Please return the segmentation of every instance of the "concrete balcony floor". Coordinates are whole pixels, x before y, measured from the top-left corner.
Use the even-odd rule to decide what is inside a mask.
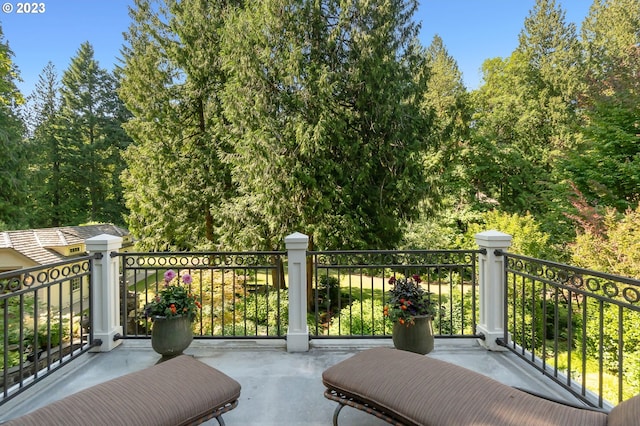
[[[331,425],[333,412],[337,404],[324,398],[321,374],[327,368],[361,350],[375,346],[392,346],[391,339],[373,340],[316,340],[311,341],[311,351],[303,353],[287,353],[284,340],[195,340],[185,352],[235,378],[242,386],[241,396],[237,408],[222,416],[227,425]],[[16,417],[70,394],[115,377],[153,365],[160,359],[151,348],[149,340],[125,340],[120,346],[108,353],[87,353],[0,407],[0,421]],[[469,368],[507,384],[532,390],[553,397],[576,402],[572,396],[510,352],[489,352],[482,348],[475,339],[436,339],[435,350],[427,355]],[[345,426],[366,426],[387,425],[383,421],[347,406],[340,414],[340,425]],[[206,425],[218,425],[214,419]]]

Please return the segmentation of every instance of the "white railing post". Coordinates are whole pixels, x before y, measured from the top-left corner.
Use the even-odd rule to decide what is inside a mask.
[[[93,260],[92,274],[93,278],[92,306],[93,312],[93,338],[101,340],[102,344],[93,348],[92,352],[108,352],[120,344],[122,340],[113,340],[117,335],[121,335],[123,331],[120,321],[120,297],[119,292],[120,286],[119,281],[120,275],[118,258],[111,257],[111,253],[120,249],[122,245],[122,237],[103,234],[98,236],[90,238],[85,241],[87,251],[93,254],[101,253],[101,258]]]
[[[287,334],[287,352],[304,352],[309,350],[309,332],[307,324],[307,312],[306,253],[309,241],[309,236],[297,232],[285,237],[285,246],[287,250],[288,262],[289,311],[289,322]]]
[[[477,328],[477,332],[485,337],[479,342],[489,350],[496,351],[507,350],[497,343],[495,339],[504,338],[504,293],[505,289],[504,256],[495,255],[496,250],[506,251],[511,246],[512,236],[495,230],[490,230],[475,235],[476,242],[481,250],[486,250],[486,254],[479,255],[479,307],[480,319]]]

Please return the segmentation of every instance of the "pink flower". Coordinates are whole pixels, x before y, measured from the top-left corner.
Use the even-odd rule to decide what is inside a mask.
[[[172,270],[167,270],[164,274],[164,279],[167,283],[174,279],[176,277],[176,273]]]
[[[188,285],[192,283],[192,278],[190,274],[186,273],[182,276],[182,282]]]

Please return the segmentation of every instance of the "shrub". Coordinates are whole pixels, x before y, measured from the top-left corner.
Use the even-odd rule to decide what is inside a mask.
[[[551,248],[549,243],[550,239],[549,235],[543,232],[533,216],[528,213],[523,216],[516,213],[510,214],[496,210],[483,213],[481,222],[471,224],[464,236],[461,245],[463,248],[470,249],[476,248],[475,237],[477,233],[492,229],[511,235],[513,237],[511,246],[508,252],[542,259],[555,259],[559,255]]]
[[[268,295],[260,294],[252,294],[236,305],[236,313],[244,311],[246,319],[260,325],[267,326],[270,330],[275,329],[280,325],[281,329],[287,326],[288,320],[288,291],[272,291]]]
[[[321,301],[325,301],[321,307],[325,307],[329,310],[332,311],[338,307],[341,295],[340,281],[335,277],[327,275],[322,275],[319,280],[318,285],[318,295]]]
[[[438,302],[441,308],[437,310],[441,313],[436,315],[433,326],[435,334],[442,335],[456,335],[465,334],[469,335],[473,334],[473,317],[475,313],[472,308],[472,299],[470,293],[467,297],[463,297],[461,290],[456,287],[452,291],[450,296],[444,295],[438,295]]]
[[[371,300],[361,301],[356,299],[352,304],[341,309],[340,313],[337,317],[332,319],[329,331],[330,335],[353,335],[368,336],[390,334],[393,326],[391,320],[383,314],[384,307],[381,300]]]

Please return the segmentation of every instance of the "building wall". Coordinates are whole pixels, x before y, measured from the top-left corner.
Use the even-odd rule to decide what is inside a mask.
[[[28,267],[37,266],[37,263],[12,249],[4,248],[0,248],[0,272],[8,271],[18,269],[26,268]]]

